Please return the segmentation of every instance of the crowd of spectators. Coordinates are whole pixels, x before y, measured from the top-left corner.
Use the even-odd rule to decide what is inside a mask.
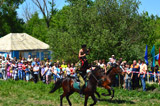
[[[5,80],[9,79],[18,80],[23,80],[27,81],[27,82],[32,80],[36,83],[41,80],[43,82],[47,84],[49,84],[52,80],[52,75],[53,77],[53,81],[55,82],[59,79],[63,78],[68,75],[75,76],[75,68],[73,63],[69,64],[66,65],[64,61],[60,65],[59,61],[53,63],[52,64],[48,58],[46,61],[40,61],[39,58],[34,58],[33,60],[29,54],[28,59],[26,59],[22,57],[21,59],[17,60],[16,57],[12,59],[8,56],[5,58],[0,56],[0,78]]]
[[[12,60],[8,55],[5,59],[5,57],[0,56],[0,78],[4,80],[10,79],[17,80],[25,80],[26,82],[30,81],[34,81],[36,83],[39,81],[41,81],[47,84],[48,84],[52,81],[54,81],[54,83],[59,79],[63,78],[67,76],[76,76],[75,67],[75,66],[73,63],[69,64],[65,64],[64,60],[61,64],[59,61],[53,63],[48,59],[45,61],[41,61],[37,58],[31,58],[30,54],[27,59],[23,58],[23,57],[18,60],[17,60],[15,56]],[[159,78],[160,80],[160,75],[158,70],[158,66],[154,67],[156,68],[151,68],[151,71],[148,71],[147,66],[144,61],[138,60],[138,64],[136,60],[134,60],[132,64],[128,64],[127,61],[123,61],[122,57],[118,60],[116,60],[114,55],[113,54],[111,58],[109,58],[109,62],[107,62],[103,59],[104,60],[98,60],[94,61],[95,64],[105,69],[105,73],[110,68],[113,63],[117,63],[117,62],[121,64],[121,68],[124,72],[125,74],[123,77],[118,75],[115,76],[115,81],[113,85],[114,86],[119,86],[120,79],[124,79],[122,80],[123,84],[123,87],[128,90],[136,89],[140,87],[141,84],[144,92],[145,90],[146,92],[146,88],[145,84],[147,77],[149,77],[149,81],[153,81],[151,80],[158,81]],[[149,76],[146,75],[147,71],[149,74]],[[118,78],[121,77],[123,78]]]
[[[106,71],[110,68],[112,63],[119,63],[121,67],[122,71],[123,69],[124,74],[123,76],[119,75],[115,75],[115,80],[112,86],[120,86],[121,83],[123,87],[123,88],[129,90],[134,90],[140,88],[142,85],[143,91],[146,91],[146,81],[151,82],[158,82],[159,85],[160,83],[160,71],[158,65],[154,66],[156,67],[151,67],[151,69],[146,65],[144,61],[139,59],[138,62],[138,64],[136,60],[135,61],[134,59],[132,64],[130,64],[126,61],[123,61],[123,58],[119,58],[119,60],[116,60],[114,55],[113,54],[111,58],[109,58],[109,62],[107,64],[103,58],[103,60],[99,60],[95,61],[97,65],[101,66],[102,67],[107,67],[106,70]],[[119,81],[120,80],[122,81]]]

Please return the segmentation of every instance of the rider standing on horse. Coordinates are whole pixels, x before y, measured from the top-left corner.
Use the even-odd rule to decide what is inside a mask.
[[[88,62],[86,56],[87,54],[88,56],[90,52],[89,49],[86,48],[86,45],[82,45],[82,47],[79,52],[79,58],[81,62],[81,66],[80,71],[82,71],[82,74],[86,75],[84,74],[86,74],[86,70],[88,67]]]
[[[85,80],[84,79],[86,78],[84,78],[86,74],[86,72],[88,68],[88,62],[86,56],[87,55],[89,55],[90,51],[90,50],[86,48],[86,45],[82,45],[80,50],[79,51],[79,58],[81,62],[81,67],[79,71],[80,76],[79,76],[81,91],[80,89],[80,94],[83,94],[83,89],[85,88],[84,84],[85,86]]]

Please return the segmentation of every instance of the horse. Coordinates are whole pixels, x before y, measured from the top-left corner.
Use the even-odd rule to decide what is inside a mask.
[[[113,64],[113,65],[107,72],[103,77],[102,79],[104,80],[101,80],[101,84],[98,85],[101,87],[103,87],[108,90],[109,94],[105,95],[107,94],[102,93],[103,96],[110,96],[112,97],[110,99],[112,100],[114,96],[114,90],[111,86],[113,83],[115,79],[115,75],[118,74],[124,74],[122,70],[119,65],[115,64]],[[111,95],[111,91],[112,91],[112,95]]]
[[[101,69],[100,67],[96,66],[94,70],[91,70],[91,75],[90,73],[89,80],[88,79],[87,84],[85,88],[84,89],[83,94],[85,95],[85,99],[84,106],[87,106],[88,97],[91,96],[93,101],[95,102],[89,106],[91,106],[95,105],[97,101],[97,100],[94,94],[96,92],[96,88],[98,84],[98,83],[101,79],[104,74],[104,73]],[[75,92],[78,92],[79,94],[80,90],[75,88],[74,87],[73,85],[75,81],[73,80],[76,78],[67,77],[66,78],[58,80],[55,84],[54,88],[49,92],[52,93],[54,92],[61,87],[62,87],[64,92],[63,93],[60,97],[60,106],[62,106],[62,101],[65,96],[70,106],[72,105],[69,99],[69,96]]]

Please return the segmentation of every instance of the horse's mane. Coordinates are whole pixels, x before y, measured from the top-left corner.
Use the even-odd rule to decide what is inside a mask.
[[[117,67],[117,64],[112,64],[112,67],[107,71],[106,75],[108,75],[111,71],[113,68]]]
[[[113,68],[112,66],[107,72],[106,75],[108,75]]]

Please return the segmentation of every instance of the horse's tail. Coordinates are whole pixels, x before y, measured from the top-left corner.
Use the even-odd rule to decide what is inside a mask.
[[[54,88],[48,93],[53,93],[58,89],[62,87],[62,83],[63,79],[61,79],[56,82]]]

